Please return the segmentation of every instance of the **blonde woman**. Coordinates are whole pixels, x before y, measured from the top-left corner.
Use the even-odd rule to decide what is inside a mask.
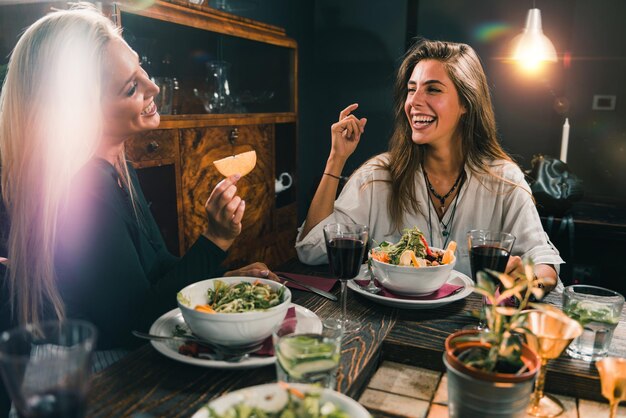
[[[139,186],[136,174],[124,157],[124,143],[130,136],[159,126],[160,116],[153,100],[159,90],[139,64],[138,56],[124,41],[112,23],[95,10],[83,5],[72,10],[54,12],[36,22],[22,36],[12,54],[0,102],[0,142],[2,186],[1,230],[0,256],[9,259],[3,285],[3,327],[51,318],[84,318],[94,323],[99,331],[99,348],[126,346],[133,343],[131,329],[145,329],[160,315],[175,306],[177,291],[189,283],[217,275],[226,252],[240,232],[245,203],[236,193],[237,174],[217,185],[206,202],[207,228],[181,259],[168,252]],[[236,273],[257,276],[273,275],[261,262],[240,269]]]
[[[371,159],[352,175],[336,202],[335,195],[345,162],[354,151],[364,131],[366,120],[353,114],[359,105],[350,105],[340,113],[339,119],[331,128],[331,151],[320,183],[298,237],[296,247],[300,260],[311,265],[327,262],[322,226],[334,222],[352,222],[369,225],[371,237],[377,242],[397,242],[404,228],[416,226],[424,233],[430,245],[443,249],[450,240],[465,244],[467,232],[472,229],[486,229],[509,232],[516,236],[514,255],[510,259],[507,272],[519,265],[521,256],[533,259],[537,276],[557,278],[557,265],[564,263],[544,232],[528,186],[521,171],[500,146],[496,133],[495,120],[486,78],[478,57],[469,45],[420,39],[406,54],[398,72],[395,89],[395,124],[388,151]],[[465,245],[459,245],[456,269],[470,276],[469,254]]]

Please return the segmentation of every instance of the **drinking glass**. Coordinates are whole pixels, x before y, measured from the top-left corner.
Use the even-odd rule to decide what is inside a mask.
[[[79,418],[84,416],[86,411],[86,398],[91,370],[91,359],[97,335],[95,327],[87,322],[74,320],[41,322],[39,326],[29,325],[15,328],[0,334],[0,371],[8,392],[20,417],[24,418],[53,417]]]
[[[468,245],[473,282],[478,283],[477,275],[479,271],[488,269],[504,273],[516,238],[510,233],[480,229],[478,230],[472,230],[467,233]],[[471,328],[481,330],[488,328],[482,316],[478,325]],[[492,280],[494,285],[498,284],[492,276],[488,275],[489,279]],[[483,306],[481,310],[481,316],[486,301],[483,296]]]
[[[157,111],[162,115],[168,115],[172,113],[173,91],[173,79],[168,77],[151,77],[151,79],[159,88],[159,94],[153,99],[157,107]]]
[[[298,383],[318,384],[325,388],[335,389],[336,383],[336,373],[339,365],[342,333],[342,328],[338,326],[334,327],[322,326],[318,319],[308,318],[290,318],[285,320],[280,328],[273,333],[273,341],[277,359],[276,363],[277,377],[278,381]]]
[[[526,318],[526,326],[533,334],[527,336],[528,343],[541,359],[541,367],[538,374],[535,387],[527,413],[532,416],[544,418],[556,417],[562,414],[564,410],[562,403],[556,398],[544,393],[544,389],[547,365],[549,360],[558,358],[566,347],[583,332],[580,324],[563,313],[555,311],[529,311]]]
[[[323,229],[329,262],[333,275],[341,281],[341,315],[339,319],[329,319],[324,322],[329,327],[336,327],[338,322],[344,333],[357,332],[360,328],[360,324],[353,320],[347,318],[346,310],[347,294],[347,281],[354,278],[358,275],[365,252],[369,235],[369,229],[366,225],[350,224],[326,224]]]
[[[565,288],[563,294],[563,310],[567,315],[581,323],[584,329],[582,335],[573,341],[567,350],[567,354],[571,357],[588,361],[595,361],[605,357],[608,353],[614,331],[617,326],[624,303],[624,296],[614,291],[600,287],[588,285],[572,285]]]
[[[607,357],[595,362],[600,376],[601,381],[602,395],[609,400],[610,406],[610,418],[615,418],[617,415],[617,411],[620,401],[626,400],[626,358]]]

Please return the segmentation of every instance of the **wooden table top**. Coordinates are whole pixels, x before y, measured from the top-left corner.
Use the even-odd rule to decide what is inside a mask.
[[[276,381],[275,365],[243,370],[225,370],[199,367],[180,363],[161,355],[150,344],[146,344],[117,363],[94,376],[90,393],[88,417],[129,417],[144,412],[146,416],[189,417],[210,400],[226,392],[249,386]],[[442,360],[444,340],[451,333],[475,322],[474,318],[467,316],[467,312],[480,306],[480,298],[473,294],[463,300],[432,310],[402,310],[383,306],[350,292],[348,296],[348,314],[362,323],[362,329],[359,333],[348,335],[342,346],[342,355],[338,375],[338,390],[357,399],[382,359],[441,371],[445,369]],[[602,400],[598,375],[594,365],[583,361],[563,357],[549,363],[546,384],[547,392],[589,399]],[[293,302],[311,309],[320,317],[325,318],[339,314],[339,304],[320,297],[312,293],[292,290]],[[622,319],[615,332],[611,349],[611,355],[626,357],[626,317],[623,311]],[[307,266],[293,260],[280,270],[329,277],[327,266]],[[560,305],[560,295],[550,294],[547,301]],[[339,294],[338,284],[333,291]]]

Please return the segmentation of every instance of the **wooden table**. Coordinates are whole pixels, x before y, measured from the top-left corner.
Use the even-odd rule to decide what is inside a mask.
[[[253,385],[275,381],[275,365],[255,369],[231,371],[198,367],[180,363],[165,357],[146,344],[117,363],[94,377],[90,396],[88,416],[117,417],[132,416],[144,412],[156,417],[189,417],[209,400],[226,392]],[[338,375],[338,390],[357,399],[382,359],[442,371],[444,367],[442,362],[443,342],[450,333],[475,322],[466,312],[480,306],[480,298],[473,294],[463,300],[432,310],[401,310],[380,305],[349,292],[348,313],[362,323],[362,331],[346,338],[342,346],[342,357]],[[598,376],[594,364],[568,358],[560,358],[549,363],[546,384],[546,392],[602,401]],[[292,290],[294,302],[310,309],[322,317],[339,314],[339,304],[307,292]],[[612,354],[626,358],[626,317],[623,313],[612,342]],[[280,270],[328,277],[328,266],[307,266],[292,260]],[[560,295],[549,295],[548,301],[560,305]]]

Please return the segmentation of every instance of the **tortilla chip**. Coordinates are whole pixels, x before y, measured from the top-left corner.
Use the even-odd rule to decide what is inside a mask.
[[[239,174],[243,177],[253,170],[256,164],[256,152],[253,150],[227,157],[213,162],[217,169],[223,176],[228,177],[234,174]]]

